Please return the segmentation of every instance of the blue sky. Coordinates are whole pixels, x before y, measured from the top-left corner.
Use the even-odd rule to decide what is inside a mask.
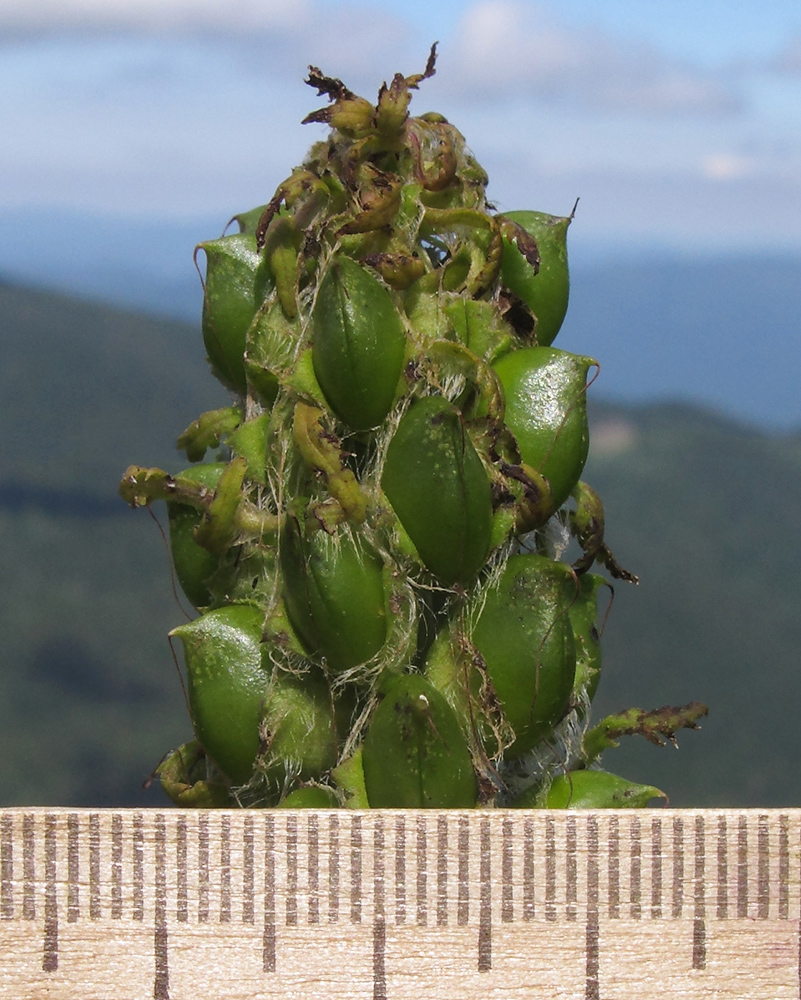
[[[581,197],[574,240],[598,247],[657,245],[697,252],[725,249],[801,248],[801,4],[796,0],[638,0],[560,0],[559,4],[503,0],[417,2],[322,0],[48,0],[5,0],[0,8],[0,213],[63,209],[136,219],[226,218],[267,199],[322,130],[298,123],[321,100],[301,82],[310,62],[369,96],[392,73],[420,71],[432,40],[441,42],[437,74],[415,98],[415,110],[441,110],[459,127],[491,176],[490,195],[501,208],[535,208],[564,214]]]

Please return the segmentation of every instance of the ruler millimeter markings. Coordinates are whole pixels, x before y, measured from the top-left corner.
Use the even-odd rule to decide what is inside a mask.
[[[156,1000],[195,1000],[196,996],[394,1000],[424,996],[451,1000],[545,996],[627,1000],[657,985],[661,996],[722,996],[801,1000],[801,810],[442,811],[256,810],[235,811],[11,809],[0,813],[0,998],[152,997]]]

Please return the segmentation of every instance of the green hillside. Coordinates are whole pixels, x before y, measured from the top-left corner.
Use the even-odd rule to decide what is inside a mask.
[[[198,412],[225,403],[225,394],[207,372],[197,329],[3,284],[0,288],[3,352],[0,422],[4,458],[0,480],[0,562],[2,573],[0,707],[4,752],[0,804],[166,804],[159,790],[139,787],[165,750],[188,737],[190,729],[177,671],[165,635],[185,617],[170,587],[167,553],[156,525],[145,511],[130,512],[116,496],[117,480],[130,461],[181,468],[181,458],[168,444]],[[630,408],[596,402],[592,411],[593,445],[585,477],[606,500],[608,539],[620,561],[641,576],[639,587],[619,583],[604,638],[605,664],[598,711],[705,700],[711,708],[702,732],[680,734],[680,751],[633,742],[606,758],[609,767],[664,787],[674,805],[801,805],[800,740],[798,722],[801,579],[794,526],[801,518],[801,437],[768,436],[690,407],[659,405]]]

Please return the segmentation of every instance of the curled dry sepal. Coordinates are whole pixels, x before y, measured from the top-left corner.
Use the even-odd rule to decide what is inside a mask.
[[[700,702],[693,702],[687,705],[679,707],[664,706],[653,710],[634,708],[607,717],[587,731],[584,740],[584,758],[588,763],[595,760],[604,750],[618,746],[620,737],[630,735],[640,735],[658,747],[668,742],[677,747],[676,734],[682,729],[699,729],[698,720],[708,715],[708,707]]]
[[[330,101],[306,119],[332,128],[265,203],[233,217],[240,231],[198,245],[206,260],[201,330],[210,367],[232,394],[231,405],[200,415],[177,440],[191,465],[176,474],[131,465],[119,489],[133,508],[166,500],[174,574],[198,615],[170,634],[182,644],[193,739],[169,754],[157,771],[166,792],[180,806],[463,807],[482,805],[640,805],[659,792],[589,766],[625,732],[668,737],[698,716],[692,711],[623,714],[588,730],[589,709],[601,674],[599,596],[612,590],[596,564],[616,580],[638,581],[616,561],[606,540],[603,503],[581,476],[590,446],[585,395],[596,360],[552,347],[568,305],[567,229],[574,218],[531,211],[496,212],[485,198],[487,176],[454,126],[437,113],[409,116],[411,93],[436,72],[434,47],[422,74],[395,76],[372,103],[314,67],[307,82]]]

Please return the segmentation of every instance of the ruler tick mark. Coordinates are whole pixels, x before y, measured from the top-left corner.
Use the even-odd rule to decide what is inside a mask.
[[[204,813],[199,816],[198,823],[198,911],[197,918],[199,923],[206,923],[209,919],[210,864],[209,845],[209,817]]]
[[[252,815],[246,815],[243,824],[243,901],[242,920],[244,924],[254,925],[255,921],[255,858],[254,821]]]
[[[308,923],[313,924],[319,923],[319,824],[318,817],[313,813],[308,816],[307,827],[307,840],[308,846],[307,869],[308,893]]]
[[[112,825],[111,837],[112,841],[111,862],[111,876],[112,904],[111,913],[112,919],[122,919],[122,873],[123,839],[122,815],[116,812],[112,817]]]
[[[513,861],[514,841],[513,837],[514,829],[512,819],[505,817],[502,823],[502,865],[501,882],[502,886],[501,919],[503,923],[511,923],[514,918],[514,897],[513,892],[514,884]]]
[[[662,822],[660,818],[653,818],[651,824],[651,919],[658,919],[662,917]]]
[[[167,913],[167,895],[166,872],[167,847],[166,824],[164,814],[157,814],[155,818],[154,845],[154,865],[155,869],[154,948],[155,975],[153,994],[154,1000],[169,1000],[169,967]]]
[[[692,957],[692,967],[697,970],[704,969],[706,965],[705,889],[705,825],[703,816],[697,816],[695,820],[694,894],[694,911]]]
[[[737,917],[742,918],[748,917],[748,839],[747,818],[742,814],[738,821],[737,848]]]
[[[297,818],[293,815],[288,815],[286,819],[286,889],[285,922],[288,926],[297,926],[297,902],[298,882],[297,859],[298,840],[297,831]]]
[[[91,920],[101,919],[100,895],[100,849],[101,845],[100,830],[100,816],[96,812],[89,815],[89,915]]]
[[[34,920],[36,915],[35,896],[35,884],[36,878],[34,846],[35,842],[35,819],[33,814],[24,814],[23,820],[23,920]]]
[[[188,840],[187,821],[185,817],[179,817],[176,824],[176,852],[177,886],[176,915],[177,920],[182,923],[188,922],[188,881],[187,860]]]
[[[784,814],[779,817],[779,918],[786,921],[789,916],[789,889],[790,867],[789,842],[789,823],[788,816]]]
[[[133,918],[141,922],[144,918],[144,821],[141,813],[135,813],[133,819],[133,842],[132,846],[133,860]]]
[[[361,923],[362,912],[362,817],[354,814],[350,819],[350,837],[351,849],[350,853],[351,869],[350,902],[350,919],[352,923]]]
[[[80,899],[79,890],[80,868],[80,827],[78,814],[70,813],[67,820],[68,833],[67,856],[67,923],[74,923],[78,921],[80,914]]]
[[[373,839],[373,871],[374,885],[373,889],[374,909],[373,938],[373,1000],[387,1000],[386,969],[386,935],[385,912],[385,837],[382,817],[376,817]]]
[[[545,825],[546,830],[545,837],[545,872],[546,878],[545,911],[547,921],[555,921],[557,917],[555,904],[556,886],[556,851],[554,819],[548,815]]]
[[[14,915],[13,884],[14,876],[13,851],[13,819],[11,815],[7,814],[2,817],[0,825],[0,918],[5,919],[13,919]]]
[[[56,887],[57,864],[56,819],[55,814],[47,814],[45,818],[45,892],[44,939],[42,968],[44,972],[55,972],[58,967],[58,917]]]
[[[526,817],[523,827],[523,921],[533,920],[535,915],[534,849],[534,823],[530,817]]]
[[[575,817],[569,816],[566,823],[565,878],[566,882],[565,886],[566,916],[568,921],[572,922],[576,920],[577,884],[577,830]]]
[[[373,894],[375,915],[383,920],[385,916],[385,839],[384,823],[381,817],[377,817],[374,828],[373,841]]]
[[[717,905],[716,914],[718,919],[727,919],[728,915],[728,864],[727,821],[725,816],[720,816],[718,820],[717,869]]]
[[[416,858],[417,866],[416,889],[416,921],[419,926],[425,926],[427,922],[427,853],[426,820],[424,815],[418,815],[416,826]]]
[[[231,853],[230,830],[230,818],[227,814],[221,817],[220,832],[220,904],[219,923],[228,923],[231,919]]]
[[[599,980],[600,958],[599,901],[599,855],[598,820],[594,817],[589,817],[587,823],[587,919],[585,939],[586,965],[585,1000],[600,1000],[600,984]]]
[[[395,922],[399,925],[405,923],[406,911],[406,848],[405,821],[404,817],[398,816],[395,822]]]
[[[264,817],[264,918],[262,952],[262,965],[264,973],[271,973],[276,971],[275,887],[275,840],[274,817],[269,815]]]
[[[641,858],[642,854],[641,837],[641,828],[639,819],[633,818],[630,827],[630,916],[638,921],[641,917]]]
[[[618,817],[614,816],[609,819],[608,844],[608,911],[610,919],[617,919],[620,915],[619,905],[620,901],[620,845],[619,822]]]
[[[491,862],[491,831],[489,818],[482,816],[480,828],[480,869],[479,873],[480,881],[478,947],[478,959],[477,966],[479,972],[489,971],[492,966],[492,920],[491,899],[492,879]]]
[[[673,870],[672,893],[672,919],[680,918],[682,914],[683,904],[684,856],[684,827],[682,818],[675,817],[673,821]]]
[[[383,916],[374,920],[373,931],[373,1000],[387,1000],[386,967],[386,927]]]
[[[329,850],[328,854],[329,868],[329,906],[328,919],[329,923],[337,923],[339,914],[340,871],[339,864],[339,817],[335,814],[330,817],[329,828]]]
[[[458,886],[457,909],[457,925],[466,926],[469,920],[469,900],[470,840],[469,821],[467,816],[463,814],[459,816],[457,849],[458,859]]]
[[[757,845],[757,918],[762,919],[768,919],[770,906],[770,880],[769,865],[770,861],[769,850],[768,820],[766,815],[759,815],[758,820]]]
[[[439,815],[437,821],[437,907],[436,918],[437,926],[445,926],[448,922],[448,819],[446,815]]]

